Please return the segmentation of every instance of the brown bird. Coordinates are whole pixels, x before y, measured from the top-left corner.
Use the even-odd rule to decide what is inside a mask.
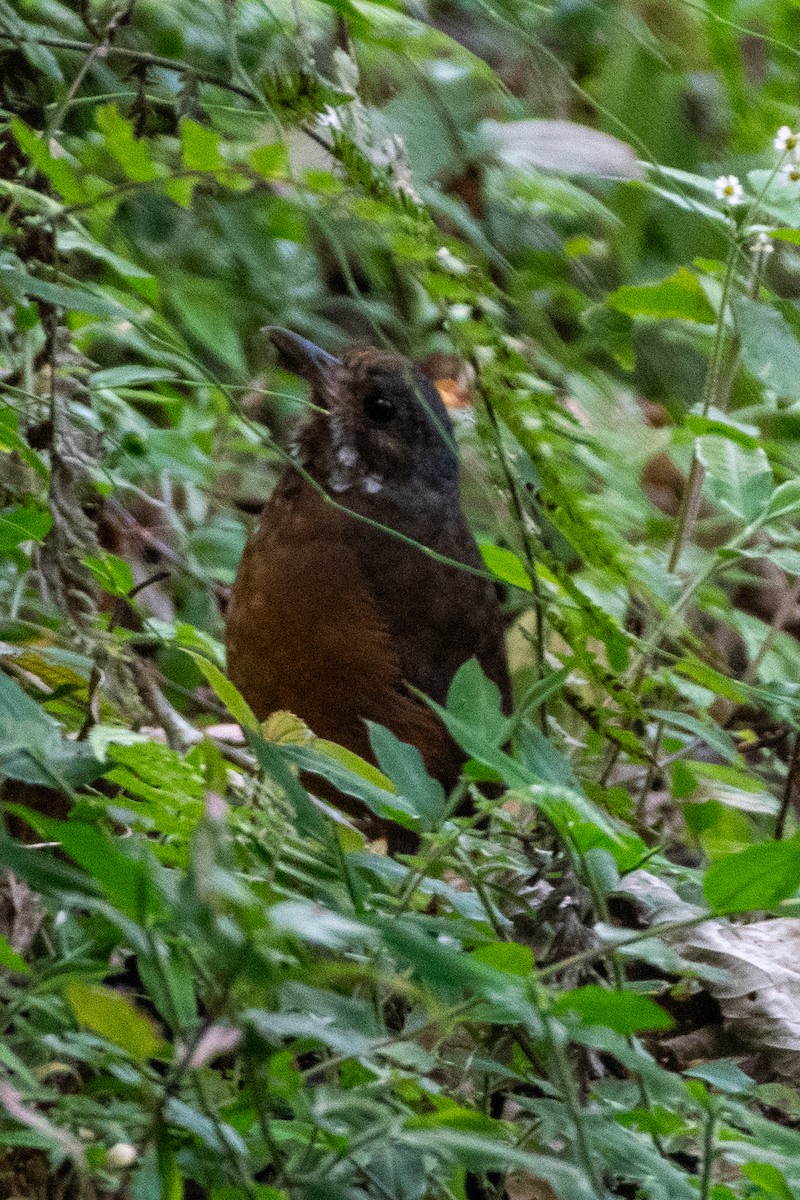
[[[296,465],[287,466],[265,508],[240,564],[227,616],[228,673],[260,720],[277,710],[291,710],[316,733],[373,761],[365,720],[379,723],[420,750],[427,770],[448,789],[456,783],[464,756],[435,714],[411,689],[417,689],[443,705],[455,671],[473,655],[500,689],[506,712],[511,703],[502,621],[492,581],[434,558],[404,538],[469,568],[482,568],[482,560],[461,508],[458,461],[450,419],[434,384],[399,354],[376,349],[348,350],[338,359],[296,334],[276,328],[268,332],[283,364],[309,381],[312,412],[300,429],[292,452]],[[354,801],[336,798],[352,814]]]

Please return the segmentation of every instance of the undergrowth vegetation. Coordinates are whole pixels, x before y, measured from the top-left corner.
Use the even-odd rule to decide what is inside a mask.
[[[789,1200],[800,1195],[797,991],[800,755],[800,154],[796,145],[799,9],[770,0],[530,3],[208,0],[0,0],[0,766],[5,821],[0,841],[0,1197],[418,1200],[592,1200],[609,1195],[663,1200]],[[458,793],[475,792],[476,816],[459,818],[412,748],[376,732],[376,768],[317,740],[287,713],[260,726],[224,675],[224,608],[251,518],[269,491],[306,398],[301,382],[276,368],[260,328],[269,323],[297,330],[332,350],[355,341],[434,359],[462,446],[465,505],[506,611],[517,708],[510,720],[474,661],[455,677],[443,719],[469,760]],[[393,859],[309,796],[298,773],[311,768],[378,814],[421,832],[419,853]]]

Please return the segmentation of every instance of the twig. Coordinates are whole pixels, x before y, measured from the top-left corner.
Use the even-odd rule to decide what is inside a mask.
[[[800,765],[800,730],[795,733],[793,746],[780,807],[776,820],[775,835],[776,840],[780,840],[783,836],[789,808],[794,796],[797,772]]]
[[[524,548],[533,590],[536,631],[536,644],[534,648],[536,658],[537,678],[541,680],[544,676],[544,605],[536,565],[536,561],[528,532],[525,513],[517,482],[508,462],[502,438],[502,433],[495,409],[488,395],[478,382],[477,386],[490,420],[499,457],[506,480],[512,507]],[[548,734],[546,704],[543,700],[539,707],[540,726],[544,735]],[[479,374],[476,370],[476,378],[479,382]]]
[[[138,689],[142,698],[165,731],[170,746],[180,751],[185,751],[202,740],[203,734],[175,710],[160,690],[152,677],[148,664],[140,659],[134,659],[132,665]]]
[[[747,668],[742,679],[742,683],[748,683],[757,677],[759,669],[765,657],[772,647],[779,633],[782,632],[793,607],[800,598],[800,576],[798,576],[792,586],[784,595],[774,614],[769,628],[760,647],[752,661]]]
[[[99,708],[100,690],[105,678],[104,672],[100,663],[101,650],[98,650],[93,662],[88,687],[88,709],[86,717],[77,737],[77,741],[85,740],[93,726],[99,723]],[[107,632],[108,636],[112,635],[122,616],[123,609],[126,605],[136,612],[132,602],[136,595],[151,584],[162,581],[170,576],[168,571],[160,571],[137,584],[123,597],[119,596],[115,598]]]

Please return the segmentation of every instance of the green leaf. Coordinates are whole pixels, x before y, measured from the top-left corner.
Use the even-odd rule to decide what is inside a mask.
[[[554,670],[533,683],[516,706],[514,719],[516,723],[526,715],[535,711],[553,695],[561,691],[572,669],[568,666]]]
[[[510,550],[500,547],[488,542],[480,542],[479,547],[483,560],[488,570],[501,581],[529,592],[532,592],[532,581],[520,558]]]
[[[161,915],[163,904],[152,877],[156,862],[145,841],[112,839],[109,835],[93,826],[78,820],[58,821],[42,814],[21,810],[21,815],[43,836],[60,843],[62,850],[90,875],[95,883],[99,884],[110,902],[123,913],[135,921]]]
[[[15,951],[9,943],[4,935],[0,934],[0,967],[19,973],[29,973],[30,968],[26,961]]]
[[[218,171],[226,166],[219,150],[219,136],[213,129],[189,119],[184,119],[181,123],[181,131],[183,163],[187,169],[208,172]]]
[[[85,199],[85,192],[75,172],[64,156],[64,152],[52,141],[48,144],[44,138],[15,116],[10,120],[11,128],[17,143],[38,171],[49,179],[55,189],[67,204],[79,204]],[[59,153],[53,153],[54,148]]]
[[[93,372],[91,377],[90,386],[92,390],[105,388],[112,389],[145,385],[153,382],[168,381],[176,378],[174,370],[156,367],[147,367],[137,364],[130,364]]]
[[[12,679],[0,671],[0,774],[28,783],[57,788],[61,785],[76,787],[96,779],[105,769],[87,744],[62,740],[57,723]]]
[[[135,583],[131,567],[126,561],[113,554],[107,552],[99,556],[87,556],[81,560],[104,590],[111,595],[119,597],[126,597],[134,587]]]
[[[389,919],[381,916],[374,919],[388,945],[409,963],[418,979],[426,981],[435,994],[447,996],[460,991],[473,994],[504,1010],[510,1021],[515,1018],[538,1026],[538,1020],[528,998],[527,983],[515,975],[480,962],[474,956],[439,942],[406,919]]]
[[[52,525],[52,517],[47,509],[32,502],[12,508],[8,508],[0,512],[0,553],[5,553],[28,541],[42,542]]]
[[[491,1137],[463,1130],[438,1127],[434,1129],[409,1129],[403,1140],[416,1146],[427,1155],[439,1159],[442,1155],[460,1164],[468,1171],[480,1174],[493,1170],[501,1172],[517,1169],[521,1175],[535,1181],[545,1180],[559,1200],[598,1200],[599,1193],[588,1180],[585,1172],[559,1156],[532,1153],[495,1136]]]
[[[470,658],[458,669],[449,688],[447,698],[447,711],[453,717],[475,729],[484,741],[499,746],[509,738],[512,722],[502,714],[500,690],[497,685],[485,675],[476,658]]]
[[[739,1168],[743,1175],[761,1189],[759,1200],[768,1197],[772,1200],[796,1200],[796,1192],[789,1187],[784,1175],[773,1163],[752,1161],[744,1164]]]
[[[758,449],[759,432],[758,427],[734,420],[727,414],[712,406],[706,415],[694,412],[687,415],[684,421],[685,428],[698,436],[706,434],[715,434],[735,442],[746,450]]]
[[[398,793],[410,801],[422,821],[423,828],[435,830],[447,815],[447,803],[443,786],[427,774],[419,749],[400,740],[382,725],[375,725],[373,721],[367,721],[370,745],[381,769],[390,778]]]
[[[114,103],[98,106],[95,111],[95,120],[98,128],[104,136],[106,147],[109,153],[120,166],[128,178],[135,182],[151,182],[158,178],[158,172],[150,154],[146,139],[136,139],[131,122],[122,117]]]
[[[371,784],[386,791],[390,792],[394,790],[394,786],[392,782],[384,773],[371,763],[357,754],[338,744],[321,738],[313,738],[313,748],[337,762],[348,771],[353,772]]]
[[[100,294],[77,287],[68,287],[35,277],[25,272],[19,272],[14,278],[13,283],[19,294],[43,300],[57,307],[97,316],[113,318],[117,320],[130,320],[137,314]]]
[[[0,831],[0,863],[28,883],[32,888],[40,893],[56,897],[75,896],[86,896],[97,898],[100,893],[94,881],[85,873],[58,859],[53,855],[39,848],[33,849],[19,844]]]
[[[187,330],[224,364],[244,377],[246,370],[246,363],[238,330],[239,318],[232,305],[219,302],[224,295],[217,281],[188,275],[183,275],[172,281],[173,304],[179,309],[181,319]]]
[[[527,979],[531,978],[534,970],[534,960],[533,953],[530,947],[513,942],[506,941],[492,943],[488,945],[478,946],[473,952],[474,959],[498,970]]]
[[[726,676],[697,659],[685,658],[676,663],[673,669],[679,673],[693,680],[716,694],[732,701],[737,704],[746,704],[749,698],[749,691],[736,681]]]
[[[787,841],[774,841],[749,847],[739,853],[721,858],[712,864],[705,875],[703,888],[706,899],[716,913],[744,912],[761,909],[773,909],[782,901],[794,896],[800,886],[800,834]]]
[[[66,985],[66,996],[78,1022],[124,1050],[134,1059],[143,1061],[156,1055],[162,1043],[158,1037],[150,1020],[143,1014],[121,993],[97,984],[72,981]]]
[[[305,789],[294,774],[286,757],[279,747],[267,741],[257,729],[248,729],[248,739],[262,769],[280,787],[284,790],[294,809],[299,831],[303,834],[325,841],[328,835],[327,821],[320,811],[314,806]]]
[[[670,1015],[650,998],[633,992],[614,990],[596,985],[588,985],[556,996],[553,1006],[554,1015],[563,1016],[571,1011],[577,1013],[584,1023],[591,1025],[603,1025],[624,1036],[628,1036],[643,1030],[663,1030],[671,1028],[674,1023]]]
[[[770,548],[767,553],[768,560],[773,565],[778,567],[790,575],[800,575],[800,551],[794,550],[787,548]]]
[[[710,324],[716,320],[716,315],[697,277],[685,267],[681,267],[673,275],[657,284],[638,286],[626,285],[619,288],[607,297],[607,303],[612,307],[628,315],[667,319],[681,319]]]
[[[377,786],[361,772],[348,769],[339,758],[333,758],[319,750],[315,743],[308,746],[282,745],[278,748],[285,762],[294,764],[301,770],[321,777],[331,783],[342,793],[362,801],[369,810],[382,818],[395,821],[409,828],[419,828],[419,821],[416,804],[404,796]]]
[[[655,709],[650,712],[652,717],[663,722],[667,725],[687,732],[699,738],[721,754],[726,761],[732,761],[736,756],[736,748],[730,736],[717,725],[707,724],[690,714],[674,711]]]
[[[198,1138],[202,1144],[217,1153],[233,1153],[239,1160],[246,1161],[248,1154],[248,1147],[239,1133],[231,1126],[221,1121],[215,1112],[213,1120],[178,1098],[170,1095],[163,1107],[164,1117],[168,1122],[188,1131]]]
[[[707,489],[717,503],[735,516],[746,522],[750,522],[766,508],[773,486],[773,477],[767,457],[763,449],[745,450],[735,442],[725,437],[703,436],[696,440],[697,456],[705,471]]]
[[[124,280],[139,281],[155,286],[155,280],[150,272],[135,264],[101,243],[91,238],[78,228],[59,229],[57,243],[59,250],[66,252],[79,251],[107,265]]]
[[[282,141],[271,144],[260,146],[251,151],[247,160],[254,170],[265,179],[282,178],[288,173],[289,163],[286,146]]]
[[[800,351],[800,345],[792,328],[779,311],[769,305],[758,302],[744,295],[739,295],[733,305],[740,340],[742,361],[753,376],[782,399],[800,400],[800,373],[797,368]]]
[[[734,1060],[727,1059],[703,1063],[685,1070],[685,1076],[693,1078],[699,1078],[715,1087],[732,1095],[741,1095],[751,1093],[754,1088],[754,1080],[741,1069]]]
[[[423,829],[436,829],[447,815],[447,804],[444,791],[440,783],[429,776],[425,768],[421,753],[416,747],[402,742],[389,730],[380,725],[367,721],[370,744],[382,770],[392,782],[398,793],[407,799],[421,819]]]
[[[800,480],[792,479],[780,484],[773,493],[766,508],[765,520],[770,521],[792,515],[800,510]]]
[[[258,720],[252,710],[233,683],[226,677],[220,669],[205,656],[185,647],[180,649],[192,658],[216,695],[243,729],[257,731],[261,728]]]
[[[196,177],[176,177],[166,178],[163,184],[163,189],[166,195],[176,204],[185,209],[191,209],[194,192],[198,182]]]

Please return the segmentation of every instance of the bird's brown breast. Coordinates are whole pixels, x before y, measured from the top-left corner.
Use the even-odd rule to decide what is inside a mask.
[[[257,532],[246,547],[233,592],[226,625],[229,675],[261,720],[276,710],[289,710],[302,718],[317,735],[344,745],[368,759],[371,755],[365,720],[376,721],[419,748],[429,771],[449,787],[456,781],[462,756],[435,715],[408,687],[409,683],[443,703],[450,680],[460,664],[475,654],[509,700],[500,616],[490,583],[431,559],[421,551],[336,509],[290,469],[265,507]],[[464,524],[464,545],[451,531],[447,547],[465,560],[478,554]]]

